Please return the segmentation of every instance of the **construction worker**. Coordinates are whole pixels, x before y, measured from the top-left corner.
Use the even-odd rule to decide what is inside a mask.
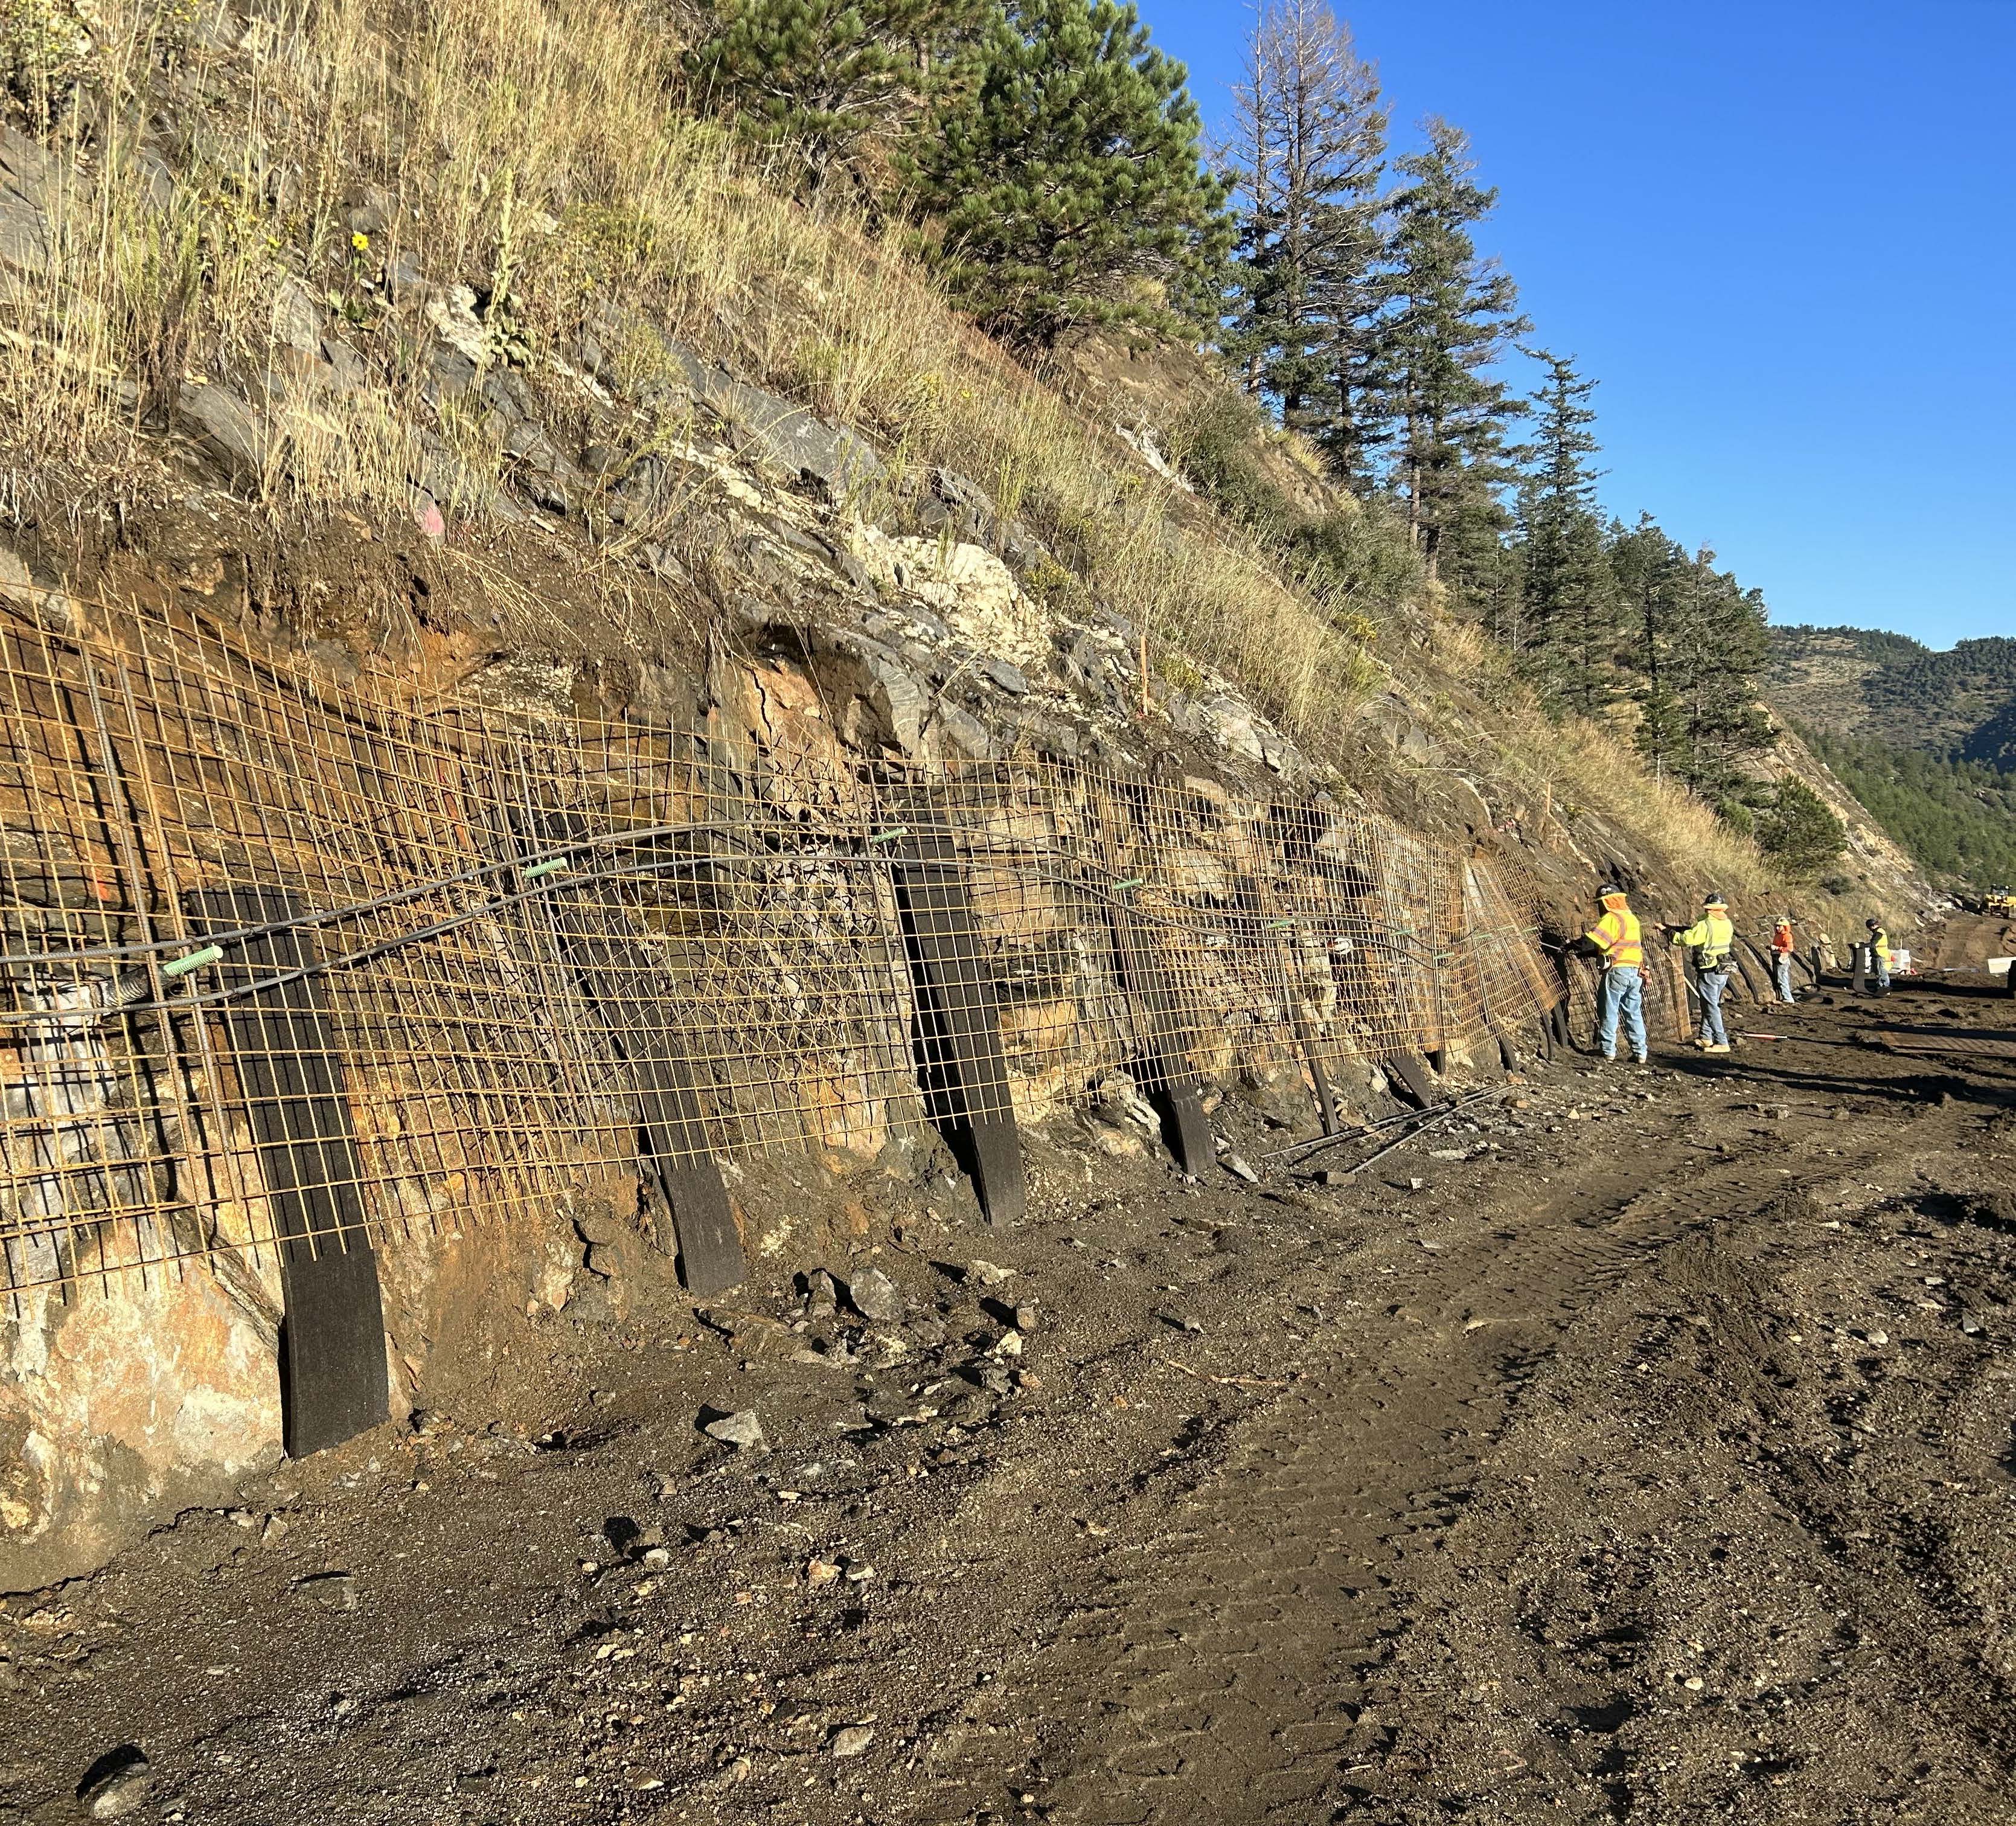
[[[1727,1054],[1732,1051],[1721,1011],[1721,1003],[1733,970],[1735,934],[1724,897],[1713,892],[1705,897],[1703,917],[1692,926],[1673,935],[1672,944],[1694,949],[1702,1019],[1697,1043],[1705,1053]]]
[[[1601,888],[1597,897],[1604,914],[1596,926],[1582,936],[1581,949],[1602,960],[1605,968],[1598,996],[1598,1040],[1604,1058],[1615,1060],[1620,1022],[1636,1064],[1649,1064],[1648,1041],[1643,1013],[1643,942],[1641,921],[1629,909],[1627,893],[1615,882]]]
[[[1889,935],[1877,919],[1871,918],[1866,921],[1874,984],[1874,994],[1885,995],[1889,992],[1892,951]]]
[[[1797,948],[1789,914],[1780,916],[1776,922],[1771,941],[1773,981],[1780,1003],[1790,1004],[1796,1001],[1793,983],[1792,960]]]

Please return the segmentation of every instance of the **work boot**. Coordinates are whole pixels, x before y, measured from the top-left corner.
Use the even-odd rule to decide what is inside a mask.
[[[1732,1051],[1732,1046],[1726,1043],[1711,1043],[1704,1046],[1703,1050],[1708,1054],[1730,1054]]]

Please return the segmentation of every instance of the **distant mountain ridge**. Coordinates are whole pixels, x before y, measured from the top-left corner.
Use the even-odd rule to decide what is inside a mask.
[[[1773,627],[1766,691],[1775,708],[1796,722],[1838,737],[1871,738],[1923,753],[2016,771],[2016,638],[1992,636],[1962,641],[1947,650],[1934,650],[1907,636],[1856,628]]]

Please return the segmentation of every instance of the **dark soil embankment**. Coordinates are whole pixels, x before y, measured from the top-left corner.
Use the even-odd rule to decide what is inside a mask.
[[[142,1818],[212,1822],[1055,1821],[1985,1821],[2010,1817],[2016,1640],[2010,1424],[2016,1413],[2016,1056],[1893,1052],[1858,1043],[1874,1027],[1992,1037],[2012,1027],[2003,1003],[1931,985],[1874,1004],[1835,1000],[1752,1016],[1756,1037],[1728,1061],[1675,1054],[1645,1077],[1565,1061],[1338,1184],[1225,1175],[1196,1190],[1149,1168],[1060,1147],[1039,1156],[1034,1219],[1002,1239],[946,1224],[830,1267],[844,1280],[880,1266],[908,1302],[898,1320],[804,1316],[783,1262],[731,1313],[549,1331],[576,1403],[481,1432],[444,1417],[281,1471],[236,1514],[192,1514],[92,1579],[8,1607],[0,1819],[67,1820],[93,1759],[131,1742],[152,1759]],[[702,1413],[754,1410],[769,1450],[731,1450],[694,1430]],[[1248,1159],[1270,1147],[1258,1113],[1229,1104],[1219,1115]]]

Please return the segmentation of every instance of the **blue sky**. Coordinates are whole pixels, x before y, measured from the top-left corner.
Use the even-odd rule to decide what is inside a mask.
[[[1638,0],[1331,0],[1381,73],[1402,142],[1422,114],[1441,113],[1471,134],[1482,181],[1500,186],[1500,208],[1481,240],[1517,279],[1538,344],[1574,356],[1600,385],[1605,504],[1629,518],[1645,507],[1686,545],[1708,544],[1744,583],[1763,589],[1776,620],[1891,628],[1941,646],[1967,636],[2016,632],[2016,0],[1909,0],[1656,5]],[[1190,64],[1193,90],[1210,124],[1224,121],[1251,13],[1234,0],[1140,0],[1157,43]]]

